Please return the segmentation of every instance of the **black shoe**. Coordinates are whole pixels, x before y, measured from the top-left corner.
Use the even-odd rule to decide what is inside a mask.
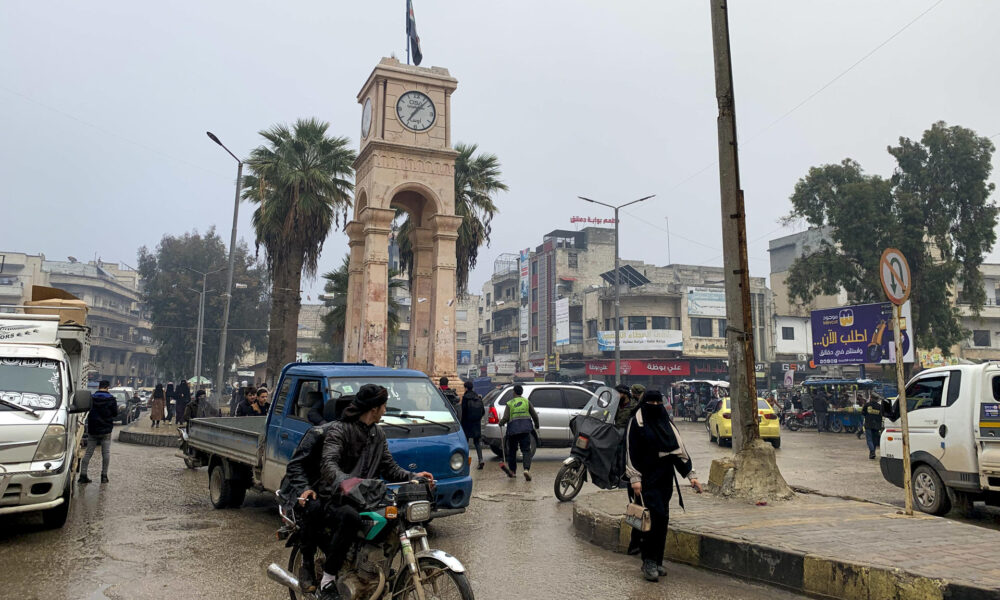
[[[652,560],[644,560],[641,570],[644,578],[648,581],[654,582],[658,581],[659,573],[657,566]]]
[[[78,483],[85,484],[90,483],[93,481],[85,474],[81,474],[78,479]]]
[[[506,474],[508,478],[514,478],[515,474],[507,465],[502,463],[500,466],[501,470]]]
[[[107,475],[102,474],[101,477],[101,483],[109,483],[109,479]]]
[[[479,462],[478,465],[477,470],[483,470],[485,465],[485,463],[483,462]]]
[[[658,565],[660,566],[657,566],[658,575],[662,577],[667,575],[667,571],[662,565]]]
[[[318,600],[341,600],[341,595],[337,586],[336,582],[330,582],[320,590],[317,596]]]
[[[317,585],[315,574],[315,566],[311,565],[303,564],[298,571],[299,586],[302,592],[307,593],[311,593],[316,591]]]
[[[870,452],[869,459],[870,459],[874,460],[876,457],[874,452],[872,452],[871,454]]]

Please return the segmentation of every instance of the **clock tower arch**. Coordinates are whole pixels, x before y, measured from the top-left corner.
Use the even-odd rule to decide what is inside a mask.
[[[414,258],[411,286],[411,310],[408,366],[435,377],[456,375],[455,329],[456,272],[456,244],[461,218],[454,213],[454,165],[457,154],[450,146],[450,98],[458,83],[445,68],[403,65],[396,58],[383,58],[368,77],[357,97],[362,107],[360,152],[355,162],[355,198],[353,218],[346,226],[350,247],[347,310],[345,328],[344,360],[351,362],[362,360],[381,365],[386,364],[387,350],[388,270],[388,241],[396,210],[406,210],[413,226],[410,238]]]

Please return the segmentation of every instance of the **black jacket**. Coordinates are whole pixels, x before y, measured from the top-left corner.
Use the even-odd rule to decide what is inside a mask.
[[[482,398],[478,394],[471,390],[467,390],[464,394],[461,400],[461,423],[464,431],[468,436],[480,435],[481,429],[481,420],[485,412]]]
[[[393,458],[389,450],[385,434],[377,424],[368,425],[356,420],[347,422],[343,421],[335,421],[326,426],[322,452],[322,487],[321,494],[328,498],[335,498],[343,481],[350,478],[372,479],[379,477],[390,483],[409,480],[413,477],[412,473],[400,467]]]
[[[196,399],[185,406],[183,417],[185,421],[195,418],[213,417],[218,416],[218,412],[214,407],[209,404],[209,401],[204,399],[200,400]]]
[[[280,488],[281,493],[288,498],[295,499],[307,490],[319,491],[321,481],[321,474],[322,456],[327,426],[321,427],[312,427],[308,429],[298,445],[286,467],[286,473]]]
[[[247,400],[243,400],[236,408],[236,416],[266,416],[270,405],[270,403],[266,403],[260,408],[261,412],[257,412],[250,404]]]
[[[825,396],[819,394],[814,401],[814,411],[817,413],[827,413],[829,408],[828,402]]]
[[[881,402],[873,397],[864,406],[862,410],[864,415],[864,424],[865,428],[874,430],[881,429],[883,424]]]
[[[89,435],[104,435],[112,433],[113,429],[113,423],[118,414],[118,406],[115,397],[108,392],[100,390],[92,394],[92,405],[89,413],[87,422],[88,426],[87,430]]]

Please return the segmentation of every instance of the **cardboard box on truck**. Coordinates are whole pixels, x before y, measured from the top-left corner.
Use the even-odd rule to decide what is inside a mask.
[[[34,285],[32,289],[32,300],[25,302],[24,313],[35,315],[43,314],[58,315],[60,319],[60,324],[74,323],[85,326],[88,309],[85,302],[70,293],[60,289],[50,287]]]

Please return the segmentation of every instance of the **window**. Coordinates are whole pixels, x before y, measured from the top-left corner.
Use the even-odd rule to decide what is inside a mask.
[[[657,317],[653,316],[651,320],[652,329],[670,329],[670,321],[669,317]]]
[[[693,317],[691,320],[691,335],[694,337],[712,337],[712,320],[707,318],[701,318]]]
[[[491,320],[487,319],[485,321],[485,330],[488,334],[490,331],[490,321]]]
[[[456,310],[456,321],[467,321],[468,317],[468,312],[465,308],[460,310]]]
[[[794,340],[795,338],[794,331],[794,327],[786,327],[782,326],[782,340]]]
[[[575,252],[569,252],[568,255],[568,268],[574,269],[578,268],[578,254]]]
[[[949,381],[949,385],[947,401],[947,407],[952,405],[958,400],[961,383],[961,371],[955,370],[949,372],[950,376]]]
[[[308,414],[316,399],[315,396],[310,396],[311,394],[320,392],[320,380],[302,379],[299,382],[295,397],[294,403],[289,412],[288,416],[302,420],[308,420]]]
[[[538,337],[537,336],[531,338],[531,351],[538,351]]]
[[[483,328],[481,326],[478,330],[479,337],[482,337],[483,332]]]
[[[467,332],[465,331],[458,331],[460,332],[456,332],[456,342],[459,343],[467,343]]]
[[[532,314],[531,312],[530,323],[531,327],[537,327],[538,323],[538,314],[537,312],[533,312]]]
[[[537,301],[537,288],[533,288],[531,291],[531,299],[532,303]]]
[[[538,269],[538,262],[533,260],[530,264],[530,271],[531,275],[537,275]]]
[[[647,321],[645,316],[638,317],[630,316],[628,319],[628,330],[647,330]]]
[[[560,389],[556,388],[536,388],[530,392],[529,400],[534,407],[543,409],[548,408],[552,408],[559,409],[563,408],[562,393]]]
[[[595,318],[587,321],[587,338],[596,338],[598,334],[598,322]]]
[[[490,293],[486,293],[486,304],[489,305],[490,305],[491,301],[491,295]]]
[[[991,339],[989,330],[973,330],[973,346],[980,347],[987,347],[991,346]]]
[[[582,389],[565,389],[564,392],[567,408],[574,410],[579,410],[584,408],[591,398],[591,394],[589,391]]]
[[[282,414],[290,390],[292,378],[289,377],[284,379],[283,383],[281,387],[272,399],[274,406],[274,410],[275,414]]]
[[[727,321],[724,319],[719,319],[718,322],[718,337],[722,338],[726,337],[726,333]]]
[[[946,377],[942,376],[929,377],[915,381],[906,389],[907,402],[908,410],[910,411],[936,407],[940,407]]]

